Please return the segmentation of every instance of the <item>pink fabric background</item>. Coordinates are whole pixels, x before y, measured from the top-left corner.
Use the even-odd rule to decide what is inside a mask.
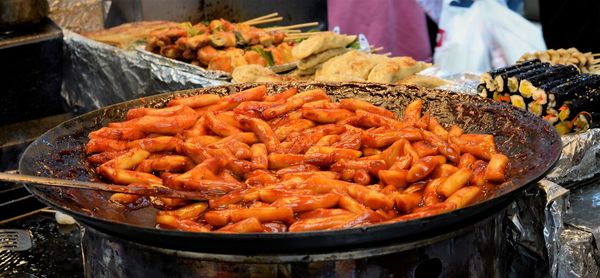
[[[419,4],[414,0],[328,0],[328,24],[330,29],[339,26],[342,33],[349,34],[365,34],[370,44],[385,47],[384,52],[392,52],[393,56],[410,56],[417,60],[423,60],[430,61],[432,55],[428,35],[425,15]]]

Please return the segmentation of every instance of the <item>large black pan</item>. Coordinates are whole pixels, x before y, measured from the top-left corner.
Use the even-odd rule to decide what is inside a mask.
[[[406,241],[437,233],[441,233],[495,213],[507,206],[520,192],[543,176],[558,159],[561,151],[561,141],[554,129],[538,117],[511,106],[476,97],[435,90],[426,90],[409,87],[354,83],[338,84],[306,83],[269,85],[270,91],[280,91],[287,87],[295,86],[302,90],[317,87],[323,88],[334,98],[354,97],[366,100],[399,113],[409,103],[418,98],[424,99],[425,109],[445,124],[457,124],[469,132],[480,132],[493,134],[500,149],[511,158],[511,181],[500,185],[495,197],[472,206],[440,215],[406,222],[342,230],[299,233],[231,234],[205,233],[195,233],[156,229],[154,219],[156,210],[151,207],[135,210],[107,202],[108,194],[90,191],[55,189],[50,190],[30,185],[29,190],[38,198],[49,205],[70,214],[83,223],[112,234],[135,241],[162,247],[184,250],[226,253],[273,253],[308,252],[327,249],[338,250],[352,246],[380,243],[391,240]],[[182,91],[117,104],[86,114],[68,121],[47,132],[30,145],[23,155],[19,167],[20,173],[72,179],[88,180],[96,178],[81,152],[88,133],[112,121],[122,120],[127,110],[133,107],[161,107],[174,96],[213,93],[224,95],[254,86],[253,84],[237,85]]]

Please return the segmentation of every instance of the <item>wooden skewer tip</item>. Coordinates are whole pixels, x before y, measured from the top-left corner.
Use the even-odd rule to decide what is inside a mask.
[[[283,19],[283,17],[275,17],[277,18],[273,18],[261,20],[253,22],[252,22],[246,25],[257,25],[269,23],[280,21],[284,20]]]
[[[310,23],[306,23],[291,25],[287,26],[275,27],[266,28],[264,29],[275,30],[280,30],[293,29],[307,27],[317,26],[320,24],[317,22],[308,22]]]
[[[246,24],[257,21],[264,19],[272,18],[273,17],[277,17],[279,14],[276,12],[269,14],[255,18],[242,22],[240,23]]]

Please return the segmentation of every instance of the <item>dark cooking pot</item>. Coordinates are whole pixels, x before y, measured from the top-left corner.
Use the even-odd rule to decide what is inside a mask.
[[[34,24],[39,22],[48,15],[48,11],[49,9],[47,0],[0,0],[0,28],[12,27],[14,26],[28,24]]]
[[[464,128],[466,132],[493,134],[499,149],[511,159],[510,180],[498,186],[494,196],[477,204],[443,214],[410,221],[339,230],[292,233],[256,233],[242,234],[198,233],[159,229],[155,228],[155,208],[149,207],[133,211],[108,201],[110,193],[57,188],[50,189],[29,185],[28,189],[43,202],[72,215],[81,222],[107,233],[131,240],[156,246],[182,250],[228,253],[242,253],[313,252],[324,249],[340,250],[352,246],[381,243],[392,240],[412,241],[424,236],[456,230],[478,219],[498,213],[517,197],[527,187],[533,185],[547,173],[559,158],[562,148],[560,137],[553,128],[539,117],[513,106],[478,97],[437,90],[422,89],[412,86],[394,86],[379,84],[355,83],[283,83],[279,84],[266,84],[269,92],[278,92],[293,86],[301,90],[322,88],[334,99],[353,97],[369,101],[401,114],[406,105],[418,98],[423,100],[425,110],[444,124],[456,124]],[[22,156],[19,166],[20,173],[70,179],[87,180],[96,178],[83,152],[89,132],[104,126],[109,122],[123,120],[128,109],[135,107],[162,107],[175,96],[211,93],[225,95],[256,86],[256,84],[238,84],[169,93],[112,105],[67,121],[44,134],[28,147]]]

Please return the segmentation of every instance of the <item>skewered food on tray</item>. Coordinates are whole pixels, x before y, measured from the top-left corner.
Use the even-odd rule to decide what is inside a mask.
[[[257,64],[265,66],[284,64],[292,61],[291,45],[284,41],[286,35],[283,31],[275,30],[266,30],[242,23],[235,24],[223,19],[213,20],[207,25],[200,23],[193,25],[189,23],[151,32],[146,45],[146,50],[159,54],[166,57],[187,62],[213,70],[219,70],[231,73],[235,67],[248,64]]]
[[[296,60],[301,60],[307,58],[312,55],[316,55],[320,53],[324,52],[328,50],[335,49],[344,48],[349,45],[356,40],[357,37],[354,35],[342,35],[331,32],[325,32],[313,36],[305,40],[299,44],[293,49],[292,54]]]
[[[333,102],[323,89],[315,89],[299,92],[295,87],[268,95],[266,86],[259,86],[224,97],[208,94],[172,99],[165,109],[135,108],[128,111],[126,121],[113,123],[90,134],[86,149],[90,161],[99,165],[97,172],[104,178],[116,184],[173,188],[213,193],[216,197],[208,202],[191,203],[184,200],[152,197],[151,202],[160,209],[155,220],[160,227],[201,232],[212,231],[230,233],[257,232],[295,232],[336,229],[409,220],[438,214],[470,205],[493,195],[497,184],[505,181],[509,159],[497,151],[493,136],[484,134],[465,134],[459,126],[444,127],[427,112],[422,113],[423,101],[417,100],[407,106],[401,118],[390,111],[361,100],[349,99]],[[139,196],[114,194],[111,200],[125,204],[144,204]]]
[[[544,62],[548,62],[552,64],[572,65],[578,68],[583,73],[600,73],[600,54],[592,54],[591,52],[583,53],[574,48],[564,49],[550,49],[546,51],[540,51],[532,53],[526,53],[516,62],[521,62],[533,59],[539,59]]]
[[[574,131],[582,131],[588,129],[600,108],[598,100],[598,92],[600,88],[600,75],[585,73],[580,73],[574,65],[552,65],[537,59],[532,59],[515,65],[487,72],[482,75],[478,89],[481,96],[509,103],[542,117],[557,128],[560,134],[564,134]]]
[[[411,83],[410,79],[420,85],[425,85],[429,87],[439,86],[443,81],[430,77],[425,77],[418,80],[414,79],[415,74],[431,66],[431,64],[417,61],[409,57],[389,57],[385,55],[371,54],[356,50],[344,50],[342,55],[335,56],[320,64],[315,64],[310,68],[299,68],[291,73],[286,75],[278,75],[271,71],[267,70],[257,70],[254,66],[250,65],[236,68],[233,73],[233,81],[238,83],[251,82],[258,82],[264,80],[278,80],[282,81],[295,80],[309,80],[313,79],[319,81],[352,81],[386,83],[396,84],[399,83]]]
[[[136,22],[128,23],[104,30],[92,32],[84,33],[82,35],[96,41],[108,44],[123,49],[129,49],[134,47],[139,44],[144,44],[148,38],[149,34],[154,31],[163,29],[174,28],[178,26],[178,23],[165,21],[144,21],[140,22]]]

